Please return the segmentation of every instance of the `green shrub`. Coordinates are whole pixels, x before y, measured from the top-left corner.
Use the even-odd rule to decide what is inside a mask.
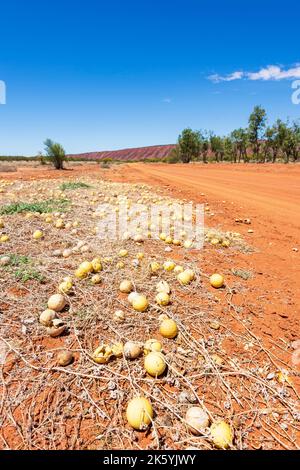
[[[36,280],[40,282],[44,282],[44,276],[34,268],[34,261],[29,257],[22,255],[12,254],[9,255],[10,259],[9,265],[5,268],[9,271],[14,275],[16,279],[22,282],[26,282],[30,280]]]
[[[47,213],[58,211],[65,210],[69,203],[69,200],[64,199],[56,200],[53,199],[44,201],[32,203],[19,202],[5,205],[0,208],[0,215],[9,215],[26,212]]]
[[[85,183],[81,182],[65,182],[60,185],[60,189],[63,191],[68,190],[84,189],[92,188],[91,187],[91,186]]]

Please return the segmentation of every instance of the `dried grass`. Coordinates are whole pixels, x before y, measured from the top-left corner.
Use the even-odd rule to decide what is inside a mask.
[[[11,234],[11,242],[0,246],[1,253],[30,256],[44,280],[16,281],[13,270],[1,268],[0,321],[0,344],[2,348],[0,399],[0,447],[7,449],[141,449],[183,449],[190,446],[206,449],[213,448],[208,434],[196,438],[188,431],[184,418],[187,407],[194,403],[207,409],[212,421],[224,419],[235,429],[234,449],[261,448],[299,449],[299,396],[293,386],[267,377],[274,371],[285,369],[295,374],[276,352],[265,349],[262,340],[253,334],[234,303],[234,295],[230,288],[226,287],[226,301],[221,315],[215,298],[208,287],[207,275],[199,269],[195,252],[176,247],[172,253],[166,253],[164,243],[148,239],[142,246],[130,241],[109,243],[100,240],[91,233],[96,221],[91,216],[96,206],[91,204],[95,193],[101,203],[105,197],[126,192],[135,201],[147,190],[145,186],[102,183],[87,178],[86,183],[92,185],[93,189],[83,188],[71,195],[72,205],[66,213],[66,222],[77,219],[81,222],[77,235],[68,230],[58,230],[35,215],[27,220],[23,214],[6,215],[4,232]],[[91,358],[91,353],[99,344],[131,340],[143,342],[152,337],[158,337],[158,316],[163,312],[175,319],[181,332],[175,340],[162,340],[169,371],[161,378],[149,378],[144,370],[142,358],[132,361],[117,358],[104,365],[96,365]],[[49,339],[37,319],[64,276],[72,275],[79,263],[95,256],[112,257],[112,263],[104,263],[101,285],[93,286],[89,280],[75,281],[73,294],[68,296],[69,308],[60,315],[68,324],[69,332],[65,337]],[[152,425],[148,432],[137,433],[126,425],[125,412],[128,400],[136,394],[143,394],[151,400],[155,413]],[[21,183],[5,188],[4,203],[11,203],[15,197],[25,200],[47,199],[49,191],[59,192],[58,182]],[[179,263],[196,271],[196,279],[187,287],[179,286],[174,273],[163,272],[154,277],[149,274],[149,261],[157,259],[160,263],[180,253],[183,257]],[[124,278],[132,280],[137,290],[147,295],[151,307],[144,313],[134,312],[125,297],[118,293],[119,282]],[[166,279],[172,287],[171,306],[160,308],[155,303],[155,286],[159,279]],[[82,238],[91,248],[87,254],[78,253],[67,259],[53,256],[53,249],[72,247]],[[75,353],[75,363],[65,368],[56,365],[56,353],[62,349],[69,349]],[[129,249],[129,257],[124,259],[125,269],[116,269],[120,247]],[[121,308],[126,314],[125,323],[117,324],[112,321],[113,312]],[[31,233],[40,226],[46,231],[45,239],[39,242],[32,240]],[[145,258],[139,267],[133,267],[132,260],[139,251],[145,251]],[[232,355],[228,356],[223,344],[227,341],[234,343]],[[219,366],[213,359],[216,354],[224,360]],[[212,322],[221,324],[219,329],[212,328]]]

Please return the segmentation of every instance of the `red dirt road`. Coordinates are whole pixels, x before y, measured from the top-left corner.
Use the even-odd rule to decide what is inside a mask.
[[[222,270],[229,275],[231,268],[237,267],[249,270],[254,273],[253,279],[247,281],[247,301],[252,302],[254,314],[257,315],[257,329],[275,340],[284,336],[291,339],[300,338],[300,178],[300,165],[230,165],[226,164],[210,165],[192,164],[188,165],[138,164],[120,166],[107,176],[114,180],[145,183],[162,187],[170,194],[196,202],[208,203],[214,215],[206,218],[206,225],[240,232],[244,238],[256,251],[250,255],[237,253],[232,257],[216,256],[216,270]],[[251,226],[236,223],[235,218],[251,218]],[[248,233],[249,227],[254,233]]]
[[[213,221],[219,221],[221,213],[226,214],[226,220],[221,216],[222,222],[232,226],[234,219],[239,217],[243,218],[250,217],[263,227],[265,241],[276,240],[281,244],[285,239],[290,245],[289,254],[293,253],[292,248],[300,246],[300,166],[272,165],[249,165],[245,166],[237,165],[156,165],[134,164],[116,170],[115,177],[119,172],[120,178],[132,181],[144,181],[150,184],[155,184],[168,187],[169,191],[175,192],[192,200],[216,204],[220,206]],[[258,236],[263,235],[259,231]]]
[[[203,193],[208,196],[238,203],[255,209],[257,215],[262,214],[269,216],[278,223],[289,223],[300,230],[300,166],[271,165],[249,165],[245,166],[237,165],[152,165],[134,164],[126,168],[126,177],[131,178],[135,176],[138,180],[142,179],[147,182],[152,181],[170,186],[170,188],[179,189],[192,192],[198,197]]]

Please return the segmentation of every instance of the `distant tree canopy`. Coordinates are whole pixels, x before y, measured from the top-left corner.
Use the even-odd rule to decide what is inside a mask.
[[[266,111],[260,106],[255,106],[254,111],[250,114],[248,122],[249,124],[248,128],[248,132],[249,140],[252,145],[255,158],[258,158],[260,146],[260,142],[264,135],[264,130],[266,126]]]
[[[211,133],[210,140],[210,146],[211,150],[214,154],[217,162],[222,161],[223,161],[225,153],[225,149],[224,140],[222,137],[212,134]]]
[[[232,140],[234,151],[234,161],[237,161],[240,162],[242,158],[245,162],[248,161],[247,150],[249,143],[249,135],[247,129],[239,128],[235,130],[230,134],[231,141]]]
[[[299,161],[300,157],[300,122],[296,121],[290,122],[285,122],[279,119],[272,125],[268,125],[266,111],[260,106],[255,106],[248,120],[248,127],[235,129],[228,136],[219,136],[212,132],[201,130],[202,131],[193,130],[190,128],[185,128],[179,136],[177,145],[165,160],[170,163],[175,163],[178,161],[185,163],[192,161],[202,161],[206,163],[210,161],[222,162],[223,161],[238,162],[242,161],[246,163],[250,161],[255,162],[275,162],[279,160],[287,163],[290,161]]]
[[[56,169],[63,169],[63,163],[65,159],[65,151],[61,144],[54,142],[50,139],[46,139],[46,141],[44,142],[46,154],[47,156],[53,164]]]
[[[178,142],[180,157],[183,163],[189,163],[193,159],[197,158],[200,152],[201,144],[201,137],[199,131],[194,131],[190,128],[186,128],[181,133],[178,138]]]

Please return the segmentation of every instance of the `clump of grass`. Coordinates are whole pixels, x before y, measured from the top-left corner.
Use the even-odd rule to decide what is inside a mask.
[[[16,279],[24,283],[30,280],[36,280],[40,282],[44,282],[44,276],[33,268],[29,267],[28,269],[19,269],[14,272]]]
[[[100,162],[102,163],[98,162],[100,163],[100,167],[104,169],[109,169],[111,168],[111,164],[108,162]]]
[[[9,255],[10,259],[9,265],[10,264],[12,266],[17,266],[24,265],[28,264],[32,262],[32,260],[26,256],[22,255],[13,254]]]
[[[44,276],[35,269],[34,265],[34,261],[28,257],[23,255],[11,254],[10,259],[9,266],[7,267],[18,268],[12,271],[17,280],[24,282],[31,280],[36,280],[40,282],[44,282]]]
[[[45,213],[49,213],[51,212],[65,210],[69,203],[69,200],[65,199],[50,199],[48,200],[30,203],[23,202],[19,202],[5,205],[0,208],[0,215],[9,215],[26,212]]]
[[[236,277],[239,277],[245,280],[247,280],[252,277],[252,273],[249,271],[241,269],[238,269],[232,268],[231,271]]]
[[[91,186],[85,183],[81,182],[65,182],[60,185],[60,190],[64,191],[67,190],[71,190],[82,189],[80,188],[86,189],[91,188]]]
[[[85,310],[80,310],[76,311],[74,315],[75,315],[76,319],[76,324],[77,326],[83,321],[87,319],[87,318],[90,314]]]

